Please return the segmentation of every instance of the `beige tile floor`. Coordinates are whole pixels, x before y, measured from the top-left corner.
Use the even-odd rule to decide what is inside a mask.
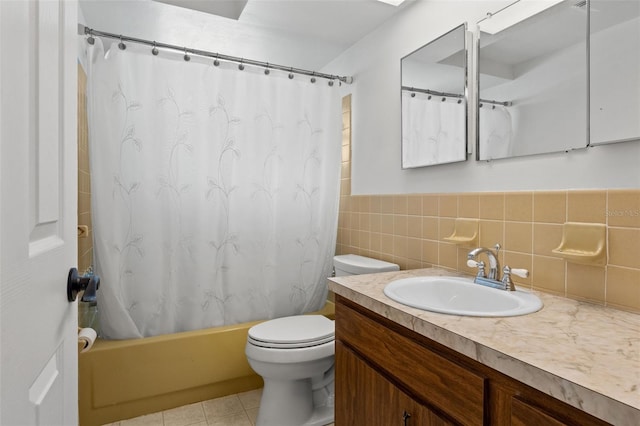
[[[235,426],[254,426],[257,415],[262,390],[259,389],[187,405],[110,424],[109,426]]]
[[[255,426],[262,390],[254,390],[188,405],[113,423],[104,426]]]

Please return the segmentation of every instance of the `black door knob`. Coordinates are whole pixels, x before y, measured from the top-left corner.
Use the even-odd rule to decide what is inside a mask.
[[[71,268],[68,275],[67,286],[67,298],[69,302],[75,301],[79,292],[84,291],[81,301],[85,302],[96,303],[96,292],[99,288],[100,284],[100,279],[98,275],[84,276],[80,276],[76,268]]]

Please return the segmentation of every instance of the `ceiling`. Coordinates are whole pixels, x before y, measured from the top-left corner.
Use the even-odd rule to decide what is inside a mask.
[[[264,26],[335,43],[348,47],[376,28],[414,0],[409,0],[397,7],[375,0],[249,0],[238,22]]]
[[[317,57],[315,62],[311,57],[299,66],[321,67],[339,55],[356,42],[417,0],[407,0],[397,7],[375,0],[249,0],[241,7],[245,0],[80,0],[80,8],[88,26],[98,30],[144,38],[155,36],[160,32],[164,38],[156,40],[166,42],[206,48],[205,41],[218,40],[216,51],[233,55],[237,52],[224,51],[232,40],[246,39],[257,34],[265,34],[273,40],[283,40],[282,49],[290,48],[290,43],[297,43],[296,48],[309,51],[308,55]],[[232,18],[239,14],[238,20]]]

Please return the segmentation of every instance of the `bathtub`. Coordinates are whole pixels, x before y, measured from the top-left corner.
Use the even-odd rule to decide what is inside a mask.
[[[100,425],[210,399],[259,388],[263,385],[261,377],[255,374],[248,364],[244,351],[248,329],[259,322],[247,323],[133,340],[97,340],[90,351],[79,354],[79,417],[81,426]],[[326,305],[319,313],[333,319],[335,305],[329,300]]]

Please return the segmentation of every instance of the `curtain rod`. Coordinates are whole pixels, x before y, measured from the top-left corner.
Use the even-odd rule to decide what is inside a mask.
[[[510,101],[501,101],[491,100],[479,99],[479,108],[482,108],[484,103],[488,104],[497,105],[508,107],[513,105],[514,104]]]
[[[415,88],[415,87],[402,86],[402,90],[414,92],[427,94],[435,96],[451,97],[460,99],[463,98],[463,94],[456,94],[444,92],[440,92],[428,89]],[[499,105],[507,107],[512,106],[512,102],[508,101],[502,101],[479,99],[479,107],[482,107],[484,103],[488,104]]]
[[[421,93],[427,94],[435,96],[440,96],[458,98],[463,98],[463,94],[456,94],[452,93],[435,91],[435,90],[416,88],[414,87],[402,86],[402,90]]]
[[[110,38],[120,40],[119,47],[122,49],[126,48],[125,41],[137,43],[152,46],[152,54],[158,55],[158,48],[169,49],[185,53],[185,61],[189,60],[189,54],[212,58],[214,59],[214,65],[218,65],[220,60],[231,62],[238,63],[241,70],[246,64],[265,68],[265,74],[268,74],[270,69],[274,69],[289,72],[289,78],[293,78],[293,73],[311,76],[314,83],[316,77],[322,78],[330,80],[330,85],[333,84],[332,80],[337,80],[341,83],[350,84],[354,81],[352,76],[340,76],[316,72],[303,69],[264,62],[196,49],[178,46],[174,45],[106,32],[96,30],[82,25],[78,25],[78,31],[80,35],[85,35],[89,36],[87,40],[92,45],[94,36]]]

